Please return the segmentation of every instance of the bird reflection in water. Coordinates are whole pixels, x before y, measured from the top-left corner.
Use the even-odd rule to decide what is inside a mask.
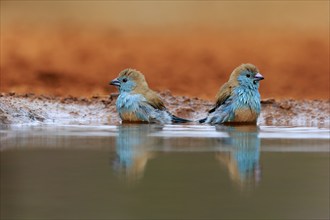
[[[260,155],[260,139],[258,136],[259,131],[259,127],[255,125],[242,125],[238,126],[217,126],[217,131],[226,132],[229,134],[229,138],[224,139],[225,145],[229,147],[228,151],[216,153],[216,159],[222,163],[228,170],[230,177],[233,182],[237,183],[240,188],[244,190],[247,189],[252,189],[256,187],[260,183],[261,177],[261,171],[259,163]]]
[[[116,157],[113,162],[113,167],[120,177],[126,181],[130,183],[134,183],[143,177],[144,171],[146,167],[148,160],[154,157],[156,155],[151,152],[151,148],[156,144],[157,139],[149,136],[149,134],[155,131],[163,129],[160,125],[144,124],[124,124],[118,127],[118,135],[116,138]]]

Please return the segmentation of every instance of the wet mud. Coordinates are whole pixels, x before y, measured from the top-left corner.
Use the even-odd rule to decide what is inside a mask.
[[[104,96],[80,97],[68,96],[64,97],[54,96],[38,95],[31,93],[24,94],[6,93],[1,93],[0,98],[0,124],[5,125],[40,124],[49,124],[60,125],[64,124],[87,125],[115,125],[121,123],[116,110],[115,105],[117,94],[113,94]],[[287,99],[279,100],[270,98],[261,100],[262,107],[262,111],[258,121],[258,125],[277,126],[295,126],[318,127],[322,128],[329,127],[330,121],[330,100],[299,100]],[[212,101],[184,96],[173,96],[170,91],[162,91],[160,95],[169,111],[178,116],[194,120],[197,120],[206,116],[208,111],[213,105]]]

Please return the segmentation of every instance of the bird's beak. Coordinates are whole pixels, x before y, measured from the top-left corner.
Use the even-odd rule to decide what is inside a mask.
[[[255,80],[259,81],[264,79],[264,77],[259,73],[257,73],[254,78],[254,80]]]
[[[120,81],[116,78],[113,80],[108,84],[118,87],[120,87]]]

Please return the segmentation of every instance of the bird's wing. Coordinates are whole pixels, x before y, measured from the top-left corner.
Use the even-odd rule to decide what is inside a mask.
[[[151,90],[149,90],[146,94],[145,92],[145,97],[148,104],[152,106],[153,108],[161,110],[165,110],[166,109],[164,104],[160,97],[159,97],[157,93]]]
[[[234,115],[232,109],[232,103],[233,99],[231,95],[230,97],[227,98],[226,101],[217,108],[213,111],[215,111],[214,113],[209,115],[204,122],[212,124],[221,124],[229,121],[232,120]]]
[[[168,111],[167,110],[163,102],[157,93],[151,90],[150,90],[146,93],[145,94],[145,99],[146,97],[145,105],[148,105],[152,107],[157,111],[155,112],[162,112],[165,114],[161,114],[162,116],[166,118],[165,115],[166,115],[171,118],[172,123],[183,123],[190,122],[190,120],[180,118],[172,114]],[[154,119],[160,120],[160,118],[157,119],[157,117]],[[145,108],[147,106],[143,106],[143,104],[141,105]],[[159,109],[160,111],[158,111]],[[150,113],[149,115],[151,115]]]
[[[227,82],[222,86],[216,96],[216,103],[214,107],[210,110],[209,109],[209,113],[211,113],[213,112],[220,106],[231,96],[232,90],[232,86]]]

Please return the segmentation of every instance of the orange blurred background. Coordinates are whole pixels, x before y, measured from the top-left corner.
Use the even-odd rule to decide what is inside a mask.
[[[151,88],[158,91],[169,89],[173,94],[212,99],[222,84],[227,81],[232,70],[241,63],[249,62],[256,65],[265,78],[261,83],[260,91],[263,98],[272,97],[278,98],[315,99],[329,99],[329,1],[211,1],[207,2],[185,1],[156,2],[148,1],[137,2],[133,1],[122,2],[110,1],[1,1],[1,58],[0,62],[1,78],[1,92],[33,93],[42,94],[83,96],[104,95],[117,91],[107,83],[117,76],[120,71],[128,67],[137,69],[144,73]]]

